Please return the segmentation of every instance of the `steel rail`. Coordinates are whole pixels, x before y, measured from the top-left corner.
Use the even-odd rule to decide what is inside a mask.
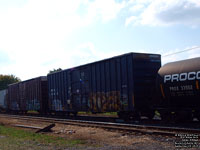
[[[183,133],[188,134],[200,134],[200,130],[198,129],[185,128],[173,127],[158,126],[146,125],[129,124],[119,123],[100,122],[94,121],[72,120],[74,119],[59,119],[55,118],[39,117],[31,116],[13,115],[1,114],[0,117],[4,117],[8,118],[8,117],[16,119],[25,120],[31,120],[52,123],[62,124],[71,125],[75,125],[87,127],[91,127],[102,128],[106,129],[111,130],[125,131],[131,133],[137,132],[145,134],[156,134],[170,136],[175,136],[175,134]]]

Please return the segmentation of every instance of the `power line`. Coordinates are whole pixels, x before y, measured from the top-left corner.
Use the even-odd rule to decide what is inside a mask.
[[[163,55],[163,57],[165,57],[173,55],[180,53],[182,53],[188,51],[189,51],[200,48],[200,46],[196,46],[198,47],[195,47],[187,49],[177,52],[171,53],[172,54]]]

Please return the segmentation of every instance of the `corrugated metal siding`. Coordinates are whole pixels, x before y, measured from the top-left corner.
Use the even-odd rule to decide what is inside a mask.
[[[131,53],[120,56],[84,65],[48,75],[48,79],[50,95],[49,103],[52,111],[91,111],[95,112],[116,111],[131,111],[135,108],[144,106],[149,98],[154,85],[157,72],[160,67],[161,63],[160,59],[160,55],[146,54]]]
[[[20,110],[20,106],[19,95],[19,84],[13,84],[9,86],[8,87],[8,109],[13,110]]]
[[[155,91],[155,87],[157,72],[161,65],[160,61],[160,57],[158,58],[153,55],[148,56],[150,57],[145,57],[141,59],[139,56],[139,58],[135,57],[135,60],[133,64],[134,70],[138,70],[134,72],[133,71],[134,81],[134,86],[137,87],[134,91],[135,104],[139,109],[146,108],[143,106],[150,105],[151,105],[151,101],[150,101],[153,96],[152,93],[153,95]],[[142,99],[142,101],[138,100],[141,99]]]
[[[4,108],[3,109],[7,108],[7,107],[6,103],[7,105],[6,98],[7,90],[1,90],[0,93],[0,108]]]
[[[9,85],[8,89],[8,93],[9,109],[12,110],[18,110],[23,111],[34,110],[44,112],[48,111],[47,110],[48,97],[47,90],[47,78],[45,77],[39,77],[37,78],[36,78],[21,82],[14,84]]]

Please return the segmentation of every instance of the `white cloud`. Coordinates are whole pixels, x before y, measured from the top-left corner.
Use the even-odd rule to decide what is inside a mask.
[[[115,52],[102,52],[90,42],[84,41],[80,43],[73,41],[77,46],[73,47],[66,44],[74,33],[78,30],[84,30],[86,27],[94,25],[98,23],[107,23],[115,19],[120,16],[126,15],[125,11],[131,12],[125,23],[127,26],[134,23],[149,25],[167,25],[181,23],[193,25],[197,25],[199,22],[199,13],[197,13],[200,7],[198,0],[173,0],[166,1],[162,0],[139,0],[121,1],[121,2],[114,0],[77,0],[29,0],[27,3],[9,7],[0,10],[0,51],[7,57],[5,61],[9,61],[9,64],[7,64],[0,62],[0,67],[1,73],[10,74],[14,74],[24,79],[35,77],[41,75],[46,75],[48,71],[54,68],[66,68],[106,58],[123,53],[118,50]],[[178,10],[177,16],[173,14]],[[193,13],[194,17],[190,17]],[[171,18],[170,15],[175,17]],[[140,53],[142,50],[138,50]]]
[[[126,5],[126,3],[124,1],[120,3],[119,3],[114,0],[96,0],[93,2],[87,4],[89,4],[88,7],[88,17],[91,18],[98,18],[98,17],[102,19],[103,22],[107,22],[108,21],[116,18],[119,13]]]
[[[68,68],[81,65],[88,63],[89,63],[103,59],[115,56],[120,54],[122,53],[118,51],[106,52],[107,53],[98,50],[92,42],[86,42],[88,43],[83,43],[71,50],[70,53],[69,53],[66,51],[62,51],[62,53],[58,56],[60,57],[54,58],[57,60],[51,64],[51,63],[46,66],[50,66],[56,68],[60,67],[64,68]],[[66,54],[68,53],[68,55]]]
[[[104,23],[116,18],[119,13],[124,6],[124,2],[117,2],[114,0],[96,0],[92,1],[88,0],[30,0],[23,5],[12,5],[12,7],[7,6],[7,8],[0,10],[0,48],[9,58],[11,64],[5,66],[1,64],[0,69],[1,73],[10,74],[14,74],[24,79],[41,75],[45,75],[51,69],[60,67],[64,68],[76,65],[79,62],[84,62],[84,57],[87,54],[90,58],[97,57],[97,54],[101,56],[98,52],[93,53],[91,45],[87,47],[89,51],[82,47],[78,48],[66,46],[66,42],[77,29],[83,29],[86,27],[91,25],[96,22]],[[79,54],[79,59],[76,59],[76,54]],[[76,62],[72,61],[74,57]],[[81,43],[77,43],[77,45],[81,45]]]
[[[149,1],[138,2],[132,3],[133,7],[140,7],[141,3],[146,5],[146,6],[137,17],[137,19],[132,20],[132,24],[138,24],[155,26],[159,25],[163,26],[168,25],[182,24],[192,26],[199,26],[200,24],[200,4],[199,0],[151,0],[151,2]]]
[[[132,12],[135,12],[143,10],[144,6],[145,5],[140,4],[132,6],[129,10]]]
[[[136,16],[132,16],[128,18],[127,17],[125,24],[125,26],[127,26],[136,20],[137,20],[137,17]]]

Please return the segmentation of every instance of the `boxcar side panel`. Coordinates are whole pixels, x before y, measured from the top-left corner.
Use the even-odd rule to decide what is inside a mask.
[[[152,99],[154,93],[155,95],[155,90],[156,84],[155,86],[157,73],[161,65],[161,62],[160,55],[148,55],[134,56],[133,54],[133,66],[134,74],[133,72],[134,80],[134,87],[135,85],[134,91],[135,107],[139,109],[140,110],[144,110],[148,108],[152,105]]]
[[[13,110],[15,111],[20,110],[20,106],[19,91],[19,85],[17,84],[13,84],[9,86],[8,87],[8,110]]]
[[[1,90],[0,93],[0,109],[6,109],[7,108],[7,104],[6,99],[7,101],[6,97],[7,99],[7,90]]]
[[[48,75],[49,88],[50,94],[50,99],[51,109],[57,111],[65,111],[61,109],[57,109],[53,106],[62,101],[62,107],[66,108],[66,111],[86,111],[96,112],[129,111],[134,111],[135,108],[139,108],[146,104],[146,100],[151,94],[151,90],[154,85],[153,83],[157,73],[156,73],[160,66],[160,55],[145,54],[133,53],[129,53],[116,57],[88,64],[70,69]],[[53,103],[56,99],[62,99],[57,102]],[[60,94],[59,98],[55,97]],[[56,93],[52,94],[52,91]]]

